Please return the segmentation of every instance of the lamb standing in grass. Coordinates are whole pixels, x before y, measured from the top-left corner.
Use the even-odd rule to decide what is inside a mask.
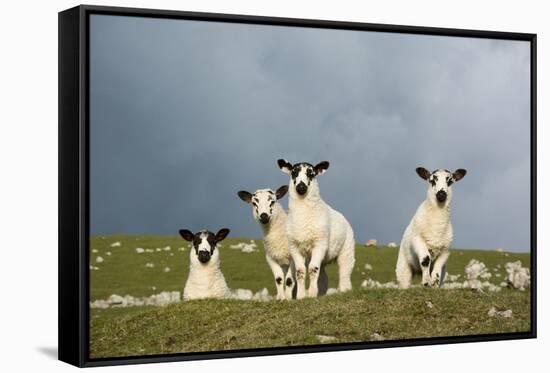
[[[242,191],[238,192],[238,196],[244,201],[252,205],[253,215],[255,219],[260,225],[262,229],[264,238],[264,246],[266,253],[266,260],[272,271],[275,279],[278,300],[288,299],[292,299],[295,282],[294,279],[294,270],[289,251],[286,233],[287,215],[280,203],[276,202],[283,197],[288,191],[288,186],[281,186],[275,193],[270,189],[262,189],[258,190],[253,194],[246,191]]]
[[[306,296],[315,297],[319,294],[325,294],[328,288],[328,278],[324,269],[325,265],[336,260],[339,267],[339,283],[338,290],[342,292],[351,290],[351,275],[355,261],[355,242],[352,228],[343,215],[333,209],[323,201],[320,195],[318,183],[316,177],[324,173],[329,168],[329,162],[324,161],[314,166],[308,163],[300,163],[293,165],[286,160],[280,159],[277,163],[283,172],[290,175],[289,192],[289,207],[287,227],[287,232],[290,253],[296,270],[297,293],[296,297],[300,299]],[[309,288],[306,295],[305,283],[306,269],[309,276]]]
[[[190,250],[190,269],[188,278],[184,288],[183,299],[188,300],[206,298],[225,298],[230,296],[230,292],[220,268],[220,259],[217,247],[217,243],[225,239],[229,233],[229,229],[220,229],[216,234],[206,230],[200,231],[195,234],[188,230],[184,229],[180,230],[179,232],[183,239],[192,243],[193,250]]]
[[[446,268],[446,263],[450,254],[449,249],[453,239],[453,232],[450,217],[450,204],[452,197],[452,184],[462,179],[467,171],[461,168],[452,173],[446,170],[437,170],[431,173],[424,168],[420,167],[415,170],[419,176],[428,182],[427,198],[419,207],[404,233],[401,243],[396,268],[397,281],[401,288],[410,288],[413,274],[422,273],[422,285],[427,286],[441,286],[444,280]]]

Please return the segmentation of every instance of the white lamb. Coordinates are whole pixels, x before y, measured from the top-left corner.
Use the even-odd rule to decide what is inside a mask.
[[[238,192],[238,196],[244,201],[252,205],[253,215],[262,228],[267,262],[273,272],[277,293],[276,299],[280,300],[287,299],[292,299],[295,282],[294,279],[294,270],[288,246],[288,242],[286,233],[287,215],[282,206],[278,201],[288,192],[288,186],[281,186],[275,193],[270,189],[262,189],[258,190],[253,194],[246,191],[242,191]]]
[[[184,288],[183,299],[187,300],[207,298],[224,298],[229,297],[231,293],[227,285],[220,268],[220,258],[217,243],[225,239],[229,232],[229,229],[219,229],[216,235],[206,230],[200,231],[194,234],[190,231],[185,229],[179,231],[182,238],[192,243],[193,250],[190,250],[190,269],[188,278]]]
[[[428,182],[427,198],[419,207],[404,233],[401,243],[396,268],[397,281],[401,288],[410,288],[413,274],[422,273],[422,286],[441,286],[444,280],[446,268],[446,263],[450,254],[449,249],[453,239],[453,231],[450,219],[450,204],[452,197],[452,184],[462,179],[466,175],[466,170],[460,168],[453,173],[447,170],[437,170],[431,173],[424,168],[420,167],[415,170],[419,176]]]
[[[315,297],[319,294],[325,294],[328,288],[328,278],[324,269],[325,265],[333,261],[337,261],[339,268],[339,282],[338,289],[341,293],[352,289],[351,276],[355,261],[355,242],[352,228],[342,214],[336,211],[326,204],[321,197],[316,176],[323,174],[329,168],[329,162],[324,161],[314,166],[308,163],[300,163],[293,165],[286,160],[280,159],[277,163],[283,172],[290,175],[289,192],[289,207],[287,227],[287,232],[290,253],[296,270],[297,293],[296,297],[300,299],[306,296]],[[306,295],[305,283],[306,269],[309,276],[309,288]]]

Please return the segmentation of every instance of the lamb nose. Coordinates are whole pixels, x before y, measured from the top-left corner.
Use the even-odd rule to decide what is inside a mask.
[[[267,223],[269,220],[269,215],[268,217],[267,213],[262,213],[260,216],[260,221],[263,223]]]

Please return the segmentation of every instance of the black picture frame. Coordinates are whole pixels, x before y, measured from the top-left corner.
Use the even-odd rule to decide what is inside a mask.
[[[240,357],[379,348],[536,338],[536,287],[537,283],[536,226],[536,181],[537,177],[536,162],[536,46],[537,34],[392,25],[320,20],[284,18],[129,8],[81,5],[59,13],[59,69],[58,73],[59,97],[59,243],[58,251],[59,275],[58,323],[59,360],[81,367]],[[89,17],[94,14],[147,17],[239,23],[383,32],[529,41],[531,50],[531,88],[530,92],[531,126],[531,181],[531,211],[530,215],[531,231],[531,332],[380,341],[309,346],[222,351],[114,358],[89,359],[89,352],[89,194],[89,65]]]

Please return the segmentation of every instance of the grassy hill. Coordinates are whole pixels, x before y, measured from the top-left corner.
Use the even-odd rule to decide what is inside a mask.
[[[397,249],[385,247],[368,247],[356,245],[356,264],[352,277],[354,290],[350,293],[298,301],[265,303],[233,300],[208,300],[187,302],[163,307],[144,306],[123,308],[91,309],[91,357],[123,356],[180,352],[235,349],[313,344],[320,344],[317,335],[327,335],[335,338],[330,343],[368,341],[375,332],[387,339],[529,331],[530,292],[505,289],[497,293],[483,293],[464,290],[415,289],[404,291],[381,289],[361,289],[360,283],[368,277],[381,282],[393,281]],[[140,296],[147,296],[164,291],[182,291],[189,270],[189,245],[179,237],[155,236],[121,236],[92,237],[91,243],[90,264],[98,269],[91,270],[91,300],[108,298],[112,294]],[[267,287],[271,295],[275,293],[272,274],[266,262],[261,241],[257,239],[258,251],[246,254],[229,246],[248,239],[227,238],[220,249],[222,270],[230,287],[251,289],[255,292]],[[448,265],[448,273],[464,275],[464,268],[471,259],[477,259],[485,263],[493,275],[490,281],[498,285],[505,277],[504,264],[511,261],[521,260],[524,266],[529,266],[529,254],[501,253],[490,251],[453,249]],[[488,317],[487,312],[491,307],[513,310],[513,318]],[[337,287],[337,267],[334,263],[328,269],[330,287]],[[152,251],[137,254],[136,248]],[[365,270],[365,263],[372,265],[372,270]],[[117,241],[121,246],[110,247]]]

